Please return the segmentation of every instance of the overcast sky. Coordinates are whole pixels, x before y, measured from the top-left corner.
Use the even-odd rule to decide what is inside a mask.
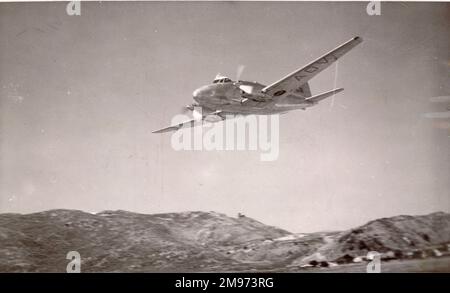
[[[0,212],[26,213],[58,208],[78,209],[91,212],[118,209],[147,213],[173,212],[194,210],[222,212],[233,217],[239,212],[268,224],[279,226],[293,232],[308,232],[351,228],[376,218],[405,214],[423,214],[438,211],[450,211],[450,119],[429,119],[423,113],[445,111],[449,103],[432,102],[429,98],[449,95],[450,4],[382,3],[381,16],[367,16],[365,3],[83,3],[80,16],[66,16],[65,3],[1,3],[0,9]],[[343,86],[345,91],[313,108],[280,116],[280,151],[278,161],[261,162],[259,151],[174,151],[170,144],[170,134],[151,134],[152,130],[167,126],[183,105],[190,103],[193,90],[210,82],[218,72],[234,78],[239,64],[246,65],[242,78],[269,84],[356,35],[362,36],[365,41],[341,59],[337,67],[332,66],[311,81],[312,94]]]

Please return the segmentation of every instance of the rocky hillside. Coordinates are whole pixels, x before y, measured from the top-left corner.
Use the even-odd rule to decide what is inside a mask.
[[[0,214],[0,272],[64,272],[67,264],[66,255],[70,251],[77,251],[81,254],[83,271],[199,271],[208,269],[234,267],[239,268],[240,263],[217,251],[217,247],[235,246],[251,241],[259,241],[289,235],[287,231],[265,225],[247,217],[232,218],[218,213],[193,212],[147,215],[121,211],[108,211],[97,214],[93,214],[72,210],[54,210],[26,215],[14,214]]]
[[[364,225],[348,231],[338,232],[324,238],[326,243],[318,248],[313,254],[298,259],[292,264],[297,265],[304,265],[312,261],[324,261],[339,263],[345,263],[350,262],[356,259],[363,259],[369,251],[375,251],[381,253],[381,258],[387,260],[391,259],[422,258],[448,253],[448,244],[450,244],[450,214],[441,212],[420,216],[408,216],[402,215],[389,218],[384,218],[372,221]]]
[[[399,216],[372,221],[362,226],[343,233],[337,238],[336,249],[333,253],[349,253],[352,255],[360,254],[365,254],[369,251],[387,252],[392,251],[399,257],[407,256],[407,253],[434,247],[439,248],[440,244],[450,243],[450,214],[442,213],[433,213],[433,214],[422,216]]]
[[[79,251],[82,260],[81,271],[86,272],[187,272],[210,271],[274,271],[297,270],[313,262],[332,263],[352,262],[354,258],[366,255],[368,251],[375,250],[392,258],[425,257],[437,249],[445,254],[450,240],[450,213],[436,213],[424,216],[402,216],[376,220],[350,231],[306,234],[292,234],[281,229],[265,225],[248,217],[233,218],[215,212],[190,212],[147,215],[121,211],[109,211],[93,214],[72,210],[54,210],[31,214],[0,214],[0,272],[65,272],[68,261],[65,257],[69,251]]]

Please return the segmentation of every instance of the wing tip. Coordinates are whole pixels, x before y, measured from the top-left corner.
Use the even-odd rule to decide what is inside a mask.
[[[178,130],[180,128],[176,126],[170,126],[168,127],[152,131],[152,133],[156,133],[156,134],[169,132]]]
[[[363,41],[363,38],[359,36],[355,36],[353,39],[353,41],[356,41],[360,43]]]

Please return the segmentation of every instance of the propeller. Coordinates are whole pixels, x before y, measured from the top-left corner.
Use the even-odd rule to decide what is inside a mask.
[[[184,114],[188,113],[193,112],[195,107],[200,106],[195,102],[191,104],[189,104],[181,108],[180,112],[183,114]]]
[[[245,68],[245,65],[240,64],[237,68],[236,77],[236,79],[234,80],[238,81],[240,80]]]
[[[200,120],[203,118],[202,114],[201,114],[193,107],[197,107],[199,105],[191,104],[189,105],[187,105],[181,108],[180,112],[182,113],[180,114],[192,114],[192,118],[196,120]]]
[[[236,80],[235,85],[240,88],[240,89],[243,93],[244,94],[251,94],[252,88],[251,90],[251,86],[245,85],[241,85],[239,82],[243,73],[245,69],[245,65],[241,64],[237,67],[236,78]],[[247,98],[246,100],[248,100]]]

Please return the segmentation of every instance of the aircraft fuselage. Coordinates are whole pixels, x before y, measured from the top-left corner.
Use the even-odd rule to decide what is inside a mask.
[[[260,91],[266,86],[256,82],[242,81],[237,82],[217,83],[208,85],[201,87],[194,91],[193,98],[200,107],[213,111],[221,110],[224,113],[248,115],[249,114],[266,115],[283,113],[292,109],[292,107],[281,107],[277,106],[270,96],[266,95]],[[314,105],[305,101],[303,103],[299,103],[295,106],[297,110],[300,105],[304,105],[305,108]]]

